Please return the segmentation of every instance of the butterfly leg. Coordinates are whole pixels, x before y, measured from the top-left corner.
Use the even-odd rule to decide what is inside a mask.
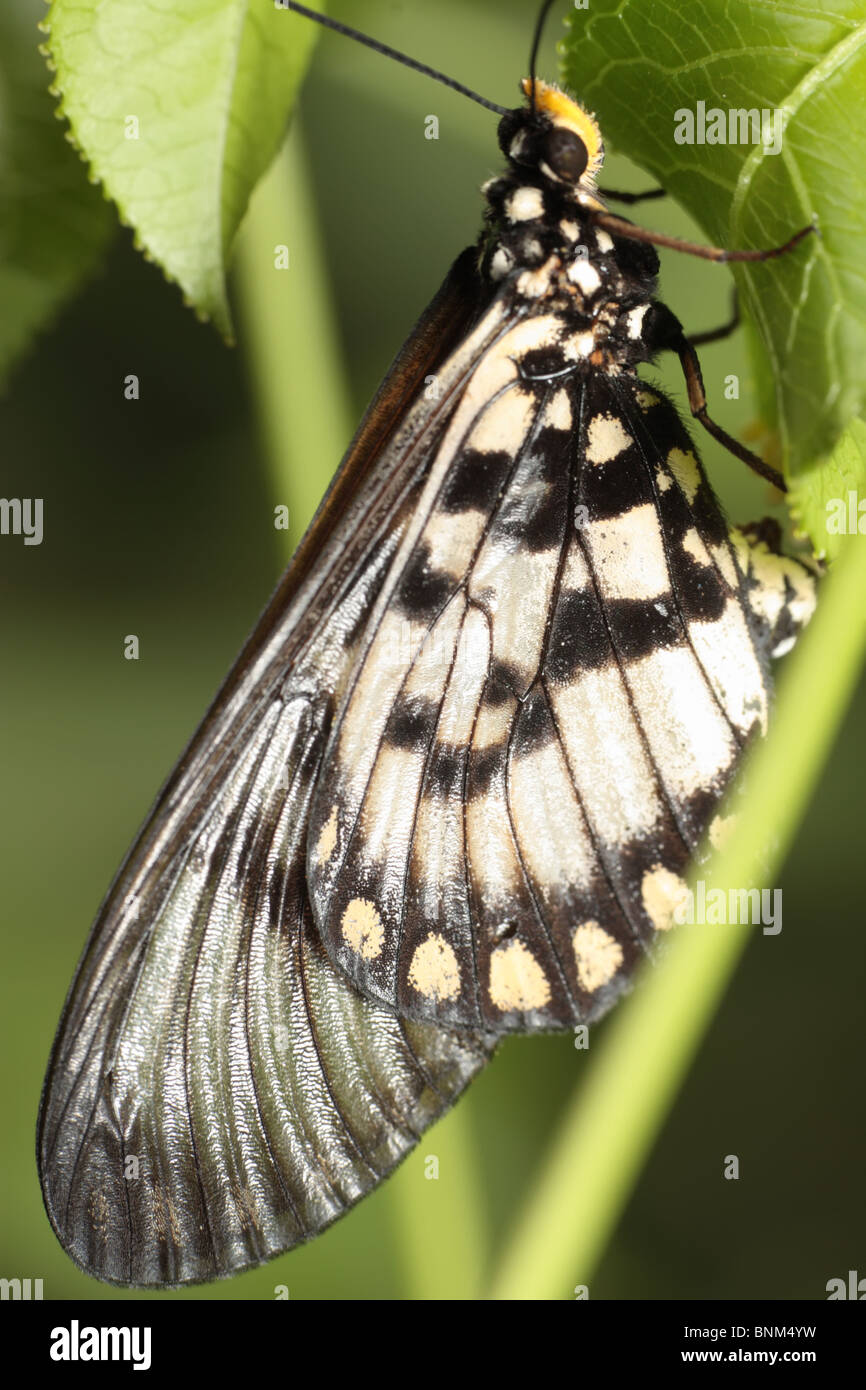
[[[693,347],[723,340],[731,335],[739,327],[741,320],[738,291],[733,287],[731,299],[731,312],[728,321],[716,329],[689,335],[689,341]]]
[[[783,492],[788,489],[780,473],[728,433],[708,415],[706,395],[699,360],[692,341],[687,338],[680,322],[667,306],[656,300],[650,329],[651,339],[649,345],[652,350],[672,350],[679,356],[685,379],[690,409],[694,418],[731,453]]]
[[[665,189],[659,187],[639,192],[627,192],[608,189],[599,189],[600,196],[607,201],[617,201],[631,205],[644,201],[652,200],[668,196]]]
[[[664,234],[642,227],[608,212],[593,212],[592,221],[615,236],[675,250],[700,258],[722,263],[733,262],[760,262],[779,257],[792,251],[807,235],[818,232],[816,224],[811,223],[802,228],[784,243],[772,248],[733,250],[697,243]]]

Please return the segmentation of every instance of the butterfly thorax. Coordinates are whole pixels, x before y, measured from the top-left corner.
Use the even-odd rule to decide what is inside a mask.
[[[536,106],[517,109],[504,117],[499,128],[500,145],[507,160],[507,171],[487,182],[482,190],[488,207],[480,247],[480,271],[494,289],[507,284],[509,292],[526,302],[527,311],[561,315],[575,369],[621,371],[649,358],[643,325],[656,288],[658,261],[653,248],[613,237],[595,223],[594,215],[606,209],[594,182],[604,155],[594,118],[558,89],[540,82],[536,84]]]

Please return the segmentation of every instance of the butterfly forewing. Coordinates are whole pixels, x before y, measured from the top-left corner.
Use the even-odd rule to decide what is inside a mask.
[[[364,639],[365,626],[414,509],[414,501],[465,368],[441,371],[442,394],[407,413],[406,398],[462,328],[471,305],[462,264],[422,321],[368,416],[310,535],[145,826],[97,919],[64,1011],[43,1093],[37,1144],[46,1206],[62,1243],[85,1271],[116,1282],[149,1285],[211,1279],[260,1262],[317,1233],[379,1182],[455,1098],[490,1053],[484,1038],[413,1024],[361,996],[331,964],[312,925],[305,884],[308,811],[333,711]]]

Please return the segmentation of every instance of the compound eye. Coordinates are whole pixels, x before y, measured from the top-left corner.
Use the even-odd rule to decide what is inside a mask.
[[[550,131],[545,138],[545,157],[546,161],[555,174],[564,180],[577,182],[585,171],[588,161],[587,147],[577,134],[570,130],[559,127]]]

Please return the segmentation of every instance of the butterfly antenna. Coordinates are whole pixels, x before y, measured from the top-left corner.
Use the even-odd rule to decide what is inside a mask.
[[[485,98],[466,86],[431,67],[326,15],[322,14],[292,0],[280,0],[279,7],[295,12],[335,32],[342,34],[411,69],[430,77],[487,109],[501,115],[507,114],[510,109]]]
[[[536,110],[536,70],[539,47],[546,19],[555,0],[543,0],[542,6],[537,18],[530,55],[529,71],[531,98],[531,109],[534,116]]]

